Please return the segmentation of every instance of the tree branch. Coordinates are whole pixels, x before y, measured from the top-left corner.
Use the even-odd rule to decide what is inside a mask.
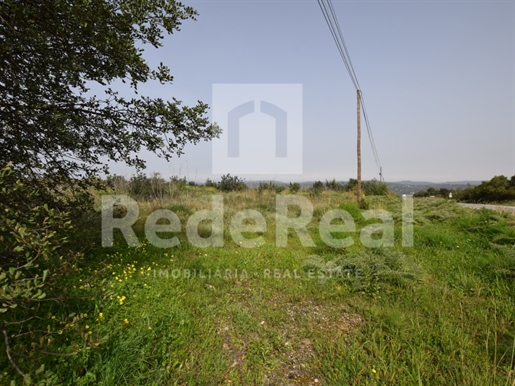
[[[22,377],[25,377],[25,375],[20,369],[14,361],[11,356],[10,352],[10,348],[8,335],[6,329],[3,329],[4,339],[6,347],[6,354],[10,363]]]

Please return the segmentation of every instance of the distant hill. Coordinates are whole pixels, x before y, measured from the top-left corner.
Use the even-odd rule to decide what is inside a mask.
[[[438,183],[423,181],[415,181],[405,180],[407,181],[387,182],[389,189],[393,192],[400,195],[405,194],[411,195],[422,190],[426,190],[430,187],[437,189],[445,188],[450,189],[455,189],[460,188],[464,189],[470,186],[474,186],[478,185],[483,181],[453,181]],[[245,181],[246,185],[251,188],[257,188],[261,182],[271,182],[268,180],[261,181]],[[305,181],[303,182],[299,182],[301,189],[307,189],[313,185],[314,181]],[[287,187],[289,183],[278,181],[272,181],[277,185]],[[345,185],[348,181],[339,181],[337,182]],[[325,183],[325,180],[321,181]]]
[[[401,181],[397,182],[388,182],[387,185],[391,191],[400,195],[405,194],[413,194],[423,190],[426,190],[431,187],[438,189],[446,188],[447,189],[455,189],[459,188],[464,189],[470,186],[474,186],[478,185],[483,181],[459,181],[453,182],[435,183],[423,181]]]

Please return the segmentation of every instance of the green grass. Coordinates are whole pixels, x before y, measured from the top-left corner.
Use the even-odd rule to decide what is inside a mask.
[[[127,248],[118,233],[116,247],[99,248],[88,253],[77,272],[63,279],[63,287],[82,301],[53,309],[46,319],[35,322],[33,327],[61,329],[51,342],[36,342],[42,348],[24,356],[30,338],[19,338],[19,345],[12,348],[17,364],[42,384],[101,385],[508,385],[514,384],[515,310],[513,280],[515,276],[515,234],[513,217],[485,210],[467,211],[445,200],[415,200],[414,247],[401,247],[400,199],[370,198],[369,207],[391,211],[395,222],[395,247],[373,250],[362,246],[358,233],[340,235],[353,237],[354,244],[341,251],[323,244],[318,233],[319,220],[329,209],[344,209],[353,215],[358,231],[375,221],[365,221],[351,197],[324,193],[317,197],[309,197],[315,208],[308,230],[315,243],[315,247],[303,247],[294,231],[290,232],[287,249],[275,246],[275,195],[250,191],[225,194],[224,229],[224,247],[197,248],[187,242],[184,229],[188,217],[197,210],[210,208],[210,193],[197,188],[193,195],[189,190],[172,202],[146,203],[141,206],[144,215],[159,207],[174,210],[182,222],[181,245],[167,250],[144,243],[143,218],[134,226],[143,243],[139,248]],[[262,236],[266,244],[255,248],[243,248],[232,240],[228,228],[231,218],[241,209],[256,209],[265,217],[267,228],[265,232],[245,234],[248,238]],[[2,368],[0,384],[13,379],[22,384],[5,357],[0,357]],[[75,323],[53,319],[52,315],[68,315],[72,311],[76,312]],[[202,235],[208,236],[211,227],[202,225]],[[45,355],[41,351],[57,353],[62,356]],[[37,376],[33,372],[45,364]]]

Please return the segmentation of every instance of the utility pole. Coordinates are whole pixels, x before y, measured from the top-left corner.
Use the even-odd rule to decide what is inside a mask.
[[[361,94],[360,90],[357,90],[357,203],[360,204],[361,198]]]

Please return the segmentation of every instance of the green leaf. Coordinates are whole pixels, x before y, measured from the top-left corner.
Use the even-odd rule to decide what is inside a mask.
[[[32,383],[32,379],[30,375],[31,374],[25,374],[24,378],[23,379],[23,384],[26,385],[31,385]]]

